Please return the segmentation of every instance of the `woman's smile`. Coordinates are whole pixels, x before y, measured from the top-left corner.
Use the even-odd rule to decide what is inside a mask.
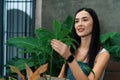
[[[78,32],[82,32],[86,29],[83,28],[78,28]]]

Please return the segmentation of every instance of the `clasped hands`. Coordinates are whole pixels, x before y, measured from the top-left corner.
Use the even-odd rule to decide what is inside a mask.
[[[64,43],[59,40],[55,39],[52,39],[51,41],[51,45],[54,50],[66,60],[67,60],[70,55],[71,55],[70,48],[71,47],[69,47]]]

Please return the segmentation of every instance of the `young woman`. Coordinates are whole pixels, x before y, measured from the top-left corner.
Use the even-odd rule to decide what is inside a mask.
[[[99,21],[97,16],[95,12],[95,11],[90,8],[84,8],[80,9],[76,12],[73,27],[72,34],[72,38],[74,38],[79,44],[78,46],[76,43],[77,50],[75,51],[72,47],[68,47],[67,45],[60,41],[55,39],[52,40],[51,43],[52,48],[62,56],[67,62],[67,66],[64,64],[61,71],[59,76],[60,78],[65,77],[66,77],[71,80],[100,80],[103,74],[110,57],[110,55],[108,51],[101,46],[99,36],[100,38],[100,30]],[[94,71],[95,75],[95,78],[92,72],[87,72],[87,70],[81,65],[85,65],[88,66]]]

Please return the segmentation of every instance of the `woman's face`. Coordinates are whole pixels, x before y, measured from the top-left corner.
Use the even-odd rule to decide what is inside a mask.
[[[91,35],[92,30],[93,26],[93,20],[91,16],[87,11],[83,10],[81,11],[76,14],[75,21],[75,26],[74,24],[76,32],[78,36],[83,37]]]

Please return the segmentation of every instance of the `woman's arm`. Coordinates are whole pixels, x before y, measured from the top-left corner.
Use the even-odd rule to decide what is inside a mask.
[[[109,52],[105,51],[104,52],[99,54],[96,59],[95,66],[94,64],[93,70],[95,74],[95,78],[93,77],[93,73],[89,73],[91,74],[87,77],[91,80],[99,80],[104,71],[105,70],[110,58],[110,56]]]
[[[88,78],[84,73],[80,67],[75,59],[70,63],[68,63],[69,66],[72,72],[75,79],[76,80],[90,80]]]
[[[80,80],[78,79],[83,80],[99,80],[106,67],[108,62],[110,58],[110,54],[106,51],[102,53],[97,56],[95,65],[94,66],[92,70],[93,70],[95,74],[95,78],[92,72],[90,73],[88,77],[86,76],[78,65],[76,61],[75,59],[72,63],[68,63],[70,68],[71,68],[71,70],[76,80]]]
[[[65,78],[65,64],[63,64],[62,68],[58,76],[58,78]]]
[[[97,56],[96,62],[93,68],[93,70],[95,74],[95,79],[94,76],[91,72],[89,76],[86,76],[80,67],[75,59],[70,63],[68,63],[69,66],[72,72],[75,79],[76,80],[98,80],[101,76],[101,75],[103,72],[109,60],[110,56],[108,52],[107,51],[103,53],[101,53],[101,54]],[[53,49],[60,54],[63,58],[68,59],[68,58],[71,54],[71,53],[68,46],[60,41],[58,40],[54,40],[56,39],[52,40],[51,44]]]

